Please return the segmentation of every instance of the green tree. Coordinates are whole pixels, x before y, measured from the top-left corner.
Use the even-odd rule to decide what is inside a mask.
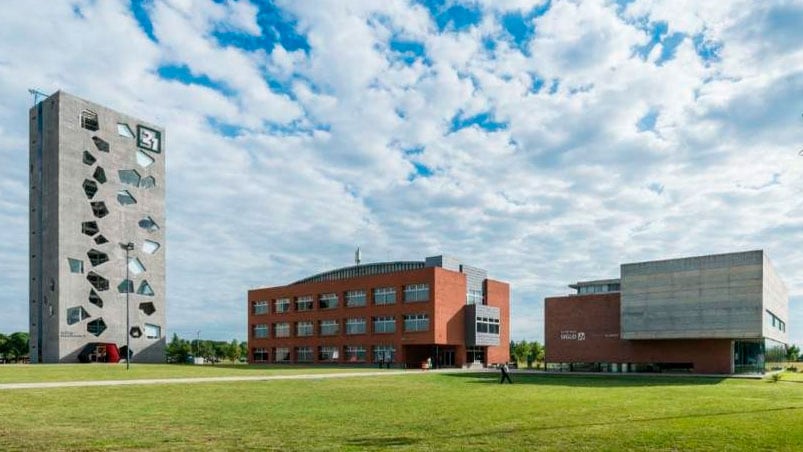
[[[235,363],[240,356],[240,347],[238,341],[234,338],[227,349],[227,358]]]
[[[795,345],[793,345],[787,348],[787,361],[796,361],[798,358],[800,354],[800,348]]]
[[[8,337],[0,332],[0,358],[5,359],[8,353]]]
[[[534,341],[531,345],[531,356],[533,361],[537,362],[543,362],[545,357],[545,347],[537,341]]]
[[[175,332],[172,338],[166,349],[166,353],[168,361],[176,363],[186,363],[192,351],[189,343],[186,340],[180,339]]]
[[[526,361],[529,354],[530,354],[531,344],[524,340],[522,340],[517,343],[514,343],[512,355],[517,363]]]
[[[29,352],[29,334],[24,332],[16,332],[11,334],[8,338],[6,348],[7,346],[7,352],[6,354],[13,358],[16,363],[21,358],[28,356]]]
[[[246,359],[249,355],[248,345],[247,341],[244,341],[240,343],[240,357],[246,357]]]

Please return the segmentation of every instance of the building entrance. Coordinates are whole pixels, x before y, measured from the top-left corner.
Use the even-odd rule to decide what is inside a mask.
[[[476,363],[485,364],[485,347],[467,347],[466,356],[466,364],[470,365],[476,362]]]

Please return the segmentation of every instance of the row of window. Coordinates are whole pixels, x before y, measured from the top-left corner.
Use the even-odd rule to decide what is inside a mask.
[[[490,318],[478,317],[476,320],[476,332],[480,333],[484,333],[499,334],[500,330],[500,319],[496,318]]]
[[[336,346],[321,346],[317,347],[303,346],[292,348],[286,347],[276,347],[271,349],[261,348],[254,348],[252,352],[253,362],[275,362],[279,363],[302,362],[327,361],[331,362],[340,361],[351,362],[363,362],[367,361],[369,347],[361,345],[348,345],[341,348]],[[396,349],[390,345],[379,345],[371,347],[372,362],[378,362],[389,363],[395,361]]]
[[[419,314],[408,314],[403,316],[404,332],[417,332],[429,330],[429,314]],[[373,334],[396,333],[396,318],[392,316],[379,316],[371,318]],[[367,320],[363,318],[351,318],[344,321],[346,335],[367,334]],[[340,320],[319,320],[318,325],[318,336],[331,336],[340,334]],[[295,323],[295,337],[309,337],[314,335],[314,321],[300,321]],[[291,337],[291,322],[277,322],[272,324],[273,333],[272,337],[279,338]],[[252,325],[253,338],[270,338],[270,324],[263,323]],[[498,320],[496,320],[496,331],[498,334]]]
[[[767,321],[772,327],[784,332],[786,331],[786,326],[784,321],[783,321],[767,309],[766,313],[768,314]]]
[[[292,300],[288,298],[280,298],[273,300],[273,313],[280,313],[290,312],[294,303],[296,311],[301,312],[315,310],[315,303],[312,296],[300,296]],[[429,284],[410,284],[403,287],[403,302],[425,302],[430,299]],[[384,287],[372,289],[373,301],[374,305],[396,304],[396,287]],[[346,307],[362,307],[368,304],[367,290],[349,290],[342,295]],[[336,293],[326,293],[318,296],[317,305],[320,310],[334,309],[338,307],[340,299]],[[266,314],[270,313],[271,303],[267,300],[252,301],[252,311],[254,315]]]

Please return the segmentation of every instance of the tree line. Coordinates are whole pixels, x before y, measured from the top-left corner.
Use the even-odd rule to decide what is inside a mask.
[[[528,368],[533,367],[533,363],[543,362],[545,354],[545,347],[537,341],[530,342],[523,340],[516,342],[511,340],[510,345],[510,356],[517,363],[522,363],[526,362]]]
[[[10,362],[12,361],[16,363],[29,355],[29,334],[25,332],[15,332],[8,335],[0,333],[0,363]]]
[[[237,362],[241,358],[247,358],[248,354],[247,342],[238,342],[235,338],[231,342],[204,340],[188,340],[180,338],[175,333],[166,348],[166,353],[167,361],[173,363],[187,363],[194,357],[200,357],[209,362],[220,362],[226,360],[233,362]]]

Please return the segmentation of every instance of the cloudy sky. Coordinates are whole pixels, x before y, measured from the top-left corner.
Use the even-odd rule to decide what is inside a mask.
[[[543,340],[543,297],[568,293],[567,283],[618,276],[619,263],[764,248],[789,288],[791,340],[803,344],[803,156],[803,1],[692,1],[368,0],[250,1],[169,0],[8,2],[0,16],[0,304],[0,332],[27,330],[28,130],[29,88],[66,91],[167,128],[167,184],[168,334],[242,340],[246,335],[246,291],[250,288],[285,284],[317,272],[351,264],[355,247],[362,246],[364,262],[420,259],[435,254],[452,254],[512,285],[512,338]]]

